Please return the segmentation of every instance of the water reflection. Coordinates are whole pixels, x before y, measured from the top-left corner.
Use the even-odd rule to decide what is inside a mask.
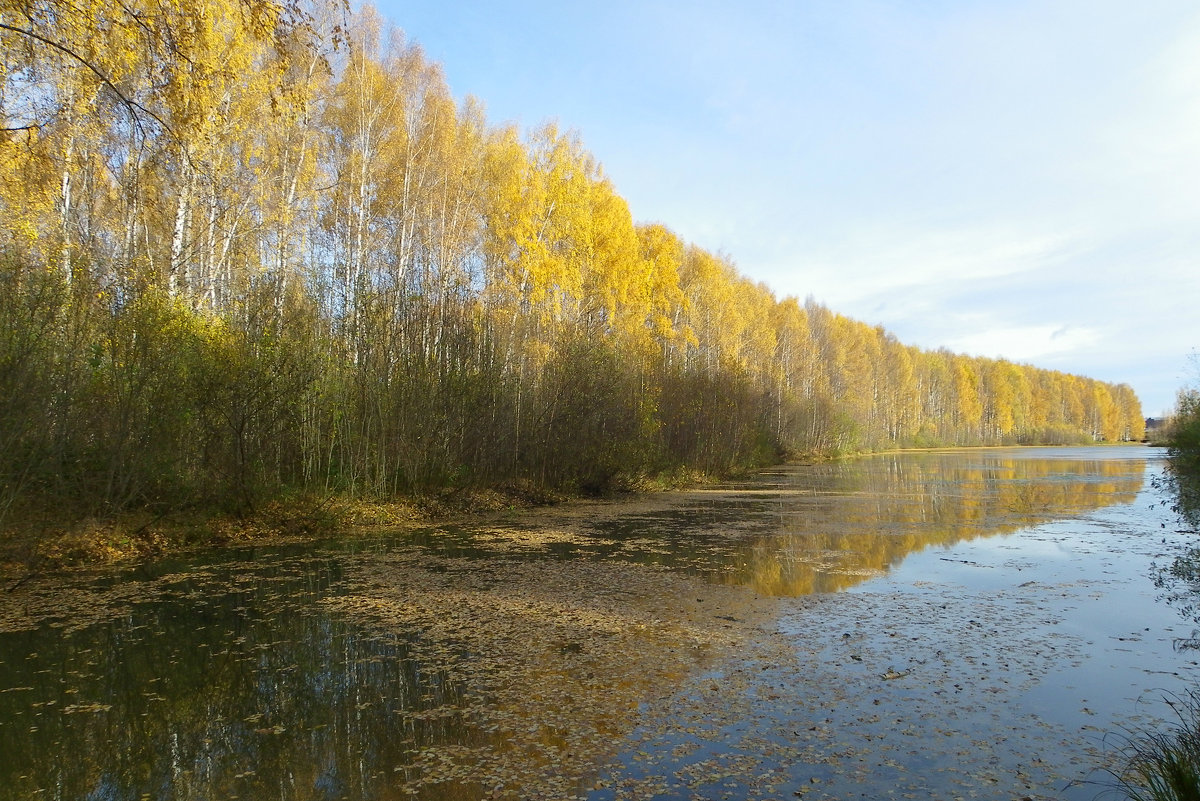
[[[1055,458],[1033,458],[1034,451],[888,454],[850,462],[781,468],[746,482],[660,498],[628,513],[616,506],[586,517],[551,511],[535,522],[437,530],[301,549],[278,549],[161,564],[139,571],[23,586],[0,604],[0,728],[0,799],[57,798],[453,799],[531,796],[541,774],[563,773],[553,792],[569,795],[633,724],[640,704],[666,693],[710,656],[737,647],[728,622],[753,616],[747,585],[763,596],[837,591],[886,570],[915,550],[987,536],[1133,499],[1143,483],[1144,459],[1055,452]]]
[[[1131,502],[1144,484],[1146,450],[1115,447],[1111,449],[1037,449],[885,454],[851,461],[779,468],[757,476],[755,480],[687,494],[667,508],[605,516],[583,522],[543,520],[537,538],[521,543],[528,531],[521,527],[482,532],[444,532],[427,544],[460,555],[508,552],[531,558],[558,557],[614,558],[666,567],[725,584],[749,586],[762,595],[793,596],[842,590],[883,573],[915,551],[1013,531],[1050,520],[1079,515],[1108,505]]]
[[[1050,520],[1082,514],[1108,505],[1131,502],[1143,486],[1145,463],[1139,460],[1093,460],[1034,458],[1002,453],[980,454],[969,460],[952,453],[891,454],[860,460],[848,468],[827,468],[830,494],[783,494],[772,502],[775,530],[754,537],[742,553],[744,563],[727,572],[723,580],[750,585],[763,594],[792,596],[841,590],[887,571],[913,552],[933,546],[948,547],[960,541],[1002,534]],[[783,475],[791,488],[804,485],[803,477]]]
[[[247,563],[180,577],[164,590],[160,581],[116,620],[64,633],[62,625],[3,635],[0,677],[0,798],[397,798],[391,768],[424,746],[477,739],[479,734],[454,717],[422,713],[456,704],[462,689],[410,656],[409,632],[370,633],[349,622],[318,613],[312,602],[326,589],[330,573],[322,559],[262,567]]]
[[[1200,546],[1184,547],[1169,563],[1156,565],[1154,582],[1168,602],[1177,608],[1181,616],[1200,626]],[[1181,533],[1200,534],[1200,475],[1180,461],[1172,461],[1171,468],[1161,478],[1162,487],[1167,493]],[[1177,646],[1183,649],[1194,650],[1200,649],[1200,628],[1189,637],[1177,640]]]

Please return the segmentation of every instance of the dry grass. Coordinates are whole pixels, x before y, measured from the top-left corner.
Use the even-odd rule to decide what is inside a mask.
[[[539,489],[524,482],[498,487],[383,500],[362,499],[345,496],[300,496],[272,501],[247,514],[236,515],[210,510],[185,510],[162,514],[139,510],[104,516],[81,516],[57,508],[33,508],[10,510],[0,522],[0,579],[17,580],[26,575],[56,569],[150,559],[199,548],[247,544],[272,544],[315,540],[349,534],[357,535],[377,530],[391,532],[452,520],[478,521],[563,502],[568,496]]]

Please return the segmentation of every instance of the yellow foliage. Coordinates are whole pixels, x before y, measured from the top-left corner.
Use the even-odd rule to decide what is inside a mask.
[[[680,373],[699,386],[729,390],[719,401],[756,424],[771,418],[775,437],[857,449],[921,441],[959,443],[1030,441],[1053,429],[1112,440],[1142,436],[1141,410],[1131,389],[1012,363],[907,347],[886,331],[774,293],[741,275],[731,257],[687,244],[663,224],[635,224],[627,204],[576,134],[546,123],[524,135],[514,127],[490,127],[474,100],[457,106],[439,67],[368,7],[347,17],[332,3],[177,0],[0,0],[2,104],[5,120],[37,105],[45,117],[0,137],[0,246],[31,254],[45,269],[89,269],[105,304],[156,291],[179,306],[163,320],[217,353],[236,339],[219,318],[267,328],[282,324],[290,299],[301,298],[314,311],[312,328],[331,339],[329,361],[379,364],[384,386],[412,367],[405,359],[436,361],[442,377],[458,369],[497,369],[523,391],[571,340],[602,346],[637,373],[644,431],[656,431],[659,400],[652,376]],[[703,399],[687,399],[677,416],[701,416]],[[37,104],[21,102],[20,91],[36,93]]]

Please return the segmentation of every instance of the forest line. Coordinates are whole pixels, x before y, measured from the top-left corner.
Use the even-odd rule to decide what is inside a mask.
[[[83,515],[210,506],[242,511],[293,492],[386,498],[413,492],[520,482],[584,492],[687,470],[718,474],[799,454],[827,455],[908,446],[1075,443],[1142,439],[1144,418],[1132,388],[1022,364],[907,346],[885,330],[837,314],[815,301],[783,298],[741,274],[730,259],[685,242],[662,223],[635,223],[625,202],[577,135],[547,123],[524,134],[512,125],[492,125],[476,100],[455,101],[438,66],[367,8],[351,16],[339,3],[145,0],[117,5],[91,0],[0,0],[0,512],[50,505]]]

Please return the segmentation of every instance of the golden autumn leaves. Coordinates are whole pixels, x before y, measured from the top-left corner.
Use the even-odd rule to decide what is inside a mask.
[[[663,224],[639,224],[578,136],[548,123],[529,132],[489,124],[478,101],[455,102],[439,68],[368,8],[353,14],[337,3],[143,0],[124,4],[0,0],[0,213],[10,329],[44,319],[49,335],[30,351],[14,333],[6,382],[67,400],[10,407],[3,416],[24,446],[8,451],[40,465],[32,474],[115,470],[112,458],[139,458],[165,437],[174,442],[151,473],[184,476],[171,491],[233,496],[241,508],[286,486],[384,496],[409,489],[517,480],[599,489],[625,477],[693,469],[718,472],[799,452],[840,452],[901,446],[1140,439],[1142,413],[1131,389],[1022,365],[908,347],[883,330],[774,293],[740,274],[730,259],[684,242]],[[122,507],[166,492],[130,485],[100,505]],[[43,432],[90,426],[89,436],[63,433],[56,445],[36,444]],[[170,330],[211,330],[220,336],[179,339]],[[27,417],[48,410],[63,417],[52,424]],[[30,476],[27,462],[5,468]]]

